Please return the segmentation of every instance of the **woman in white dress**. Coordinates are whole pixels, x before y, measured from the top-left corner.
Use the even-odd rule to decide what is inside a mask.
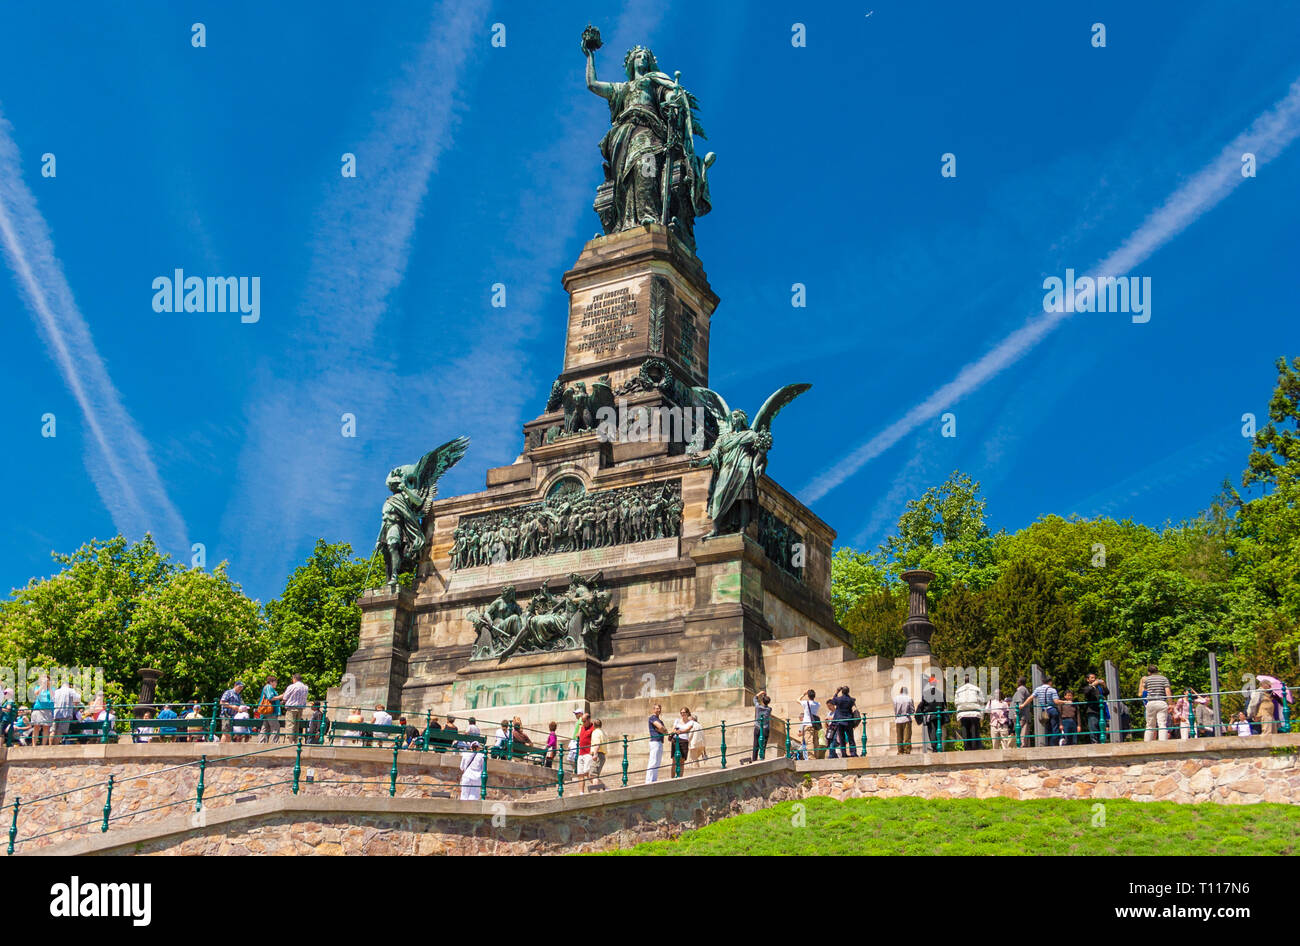
[[[460,767],[461,771],[461,800],[479,800],[481,793],[481,780],[484,772],[486,759],[479,742],[469,743],[469,748],[461,753]]]

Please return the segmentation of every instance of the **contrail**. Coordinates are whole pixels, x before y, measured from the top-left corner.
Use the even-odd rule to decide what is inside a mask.
[[[1229,195],[1244,179],[1241,174],[1241,154],[1253,151],[1259,166],[1279,155],[1300,133],[1300,78],[1293,82],[1286,96],[1257,118],[1248,129],[1223,148],[1220,154],[1177,190],[1119,246],[1089,272],[1094,276],[1129,272]],[[799,491],[802,501],[815,503],[913,430],[979,387],[1025,355],[1073,313],[1064,312],[1041,312],[977,360],[960,369],[956,377]]]
[[[127,412],[97,350],[55,254],[48,227],[30,190],[23,184],[21,159],[8,122],[0,113],[0,242],[20,291],[34,317],[40,333],[65,382],[80,407],[89,436],[86,442],[86,463],[100,497],[116,528],[127,537],[138,537],[147,531],[153,533],[163,547],[176,550],[189,548],[186,526],[172,502],[153,462],[147,444]]]
[[[458,90],[479,40],[474,39],[490,7],[485,0],[446,0],[433,11],[426,36],[413,59],[402,68],[368,134],[355,150],[360,168],[356,180],[335,180],[316,218],[311,263],[298,310],[299,318],[312,326],[301,350],[283,359],[292,369],[272,375],[249,410],[250,437],[239,456],[236,499],[224,516],[223,531],[239,535],[245,571],[267,562],[281,568],[288,549],[319,510],[343,507],[354,497],[361,473],[354,448],[338,436],[336,424],[319,409],[347,392],[348,408],[380,430],[394,408],[392,350],[376,341],[393,292],[406,276],[414,231],[432,178],[458,124]],[[283,477],[281,472],[310,457],[313,477]],[[264,484],[277,481],[281,484],[272,492]]]

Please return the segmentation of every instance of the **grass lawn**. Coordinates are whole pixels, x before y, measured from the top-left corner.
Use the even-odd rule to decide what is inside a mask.
[[[1278,804],[1238,806],[1116,800],[1052,800],[1018,801],[1000,798],[939,800],[910,798],[837,800],[812,796],[800,802],[788,802],[751,814],[736,816],[684,834],[676,840],[651,842],[611,854],[644,855],[1005,855],[1120,854],[1197,855],[1294,854],[1300,852],[1300,807]]]

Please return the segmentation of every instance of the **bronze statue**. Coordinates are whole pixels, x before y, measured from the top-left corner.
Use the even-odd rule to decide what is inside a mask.
[[[469,437],[459,437],[424,455],[417,463],[399,466],[389,472],[386,483],[392,494],[383,505],[381,527],[375,546],[381,550],[386,562],[390,590],[396,590],[399,574],[415,567],[425,543],[425,521],[437,492],[437,481],[446,471],[463,457],[469,445]]]
[[[713,529],[705,538],[744,531],[757,516],[758,504],[757,481],[765,472],[767,454],[773,444],[769,426],[781,409],[810,388],[810,383],[785,385],[768,398],[760,409],[751,428],[745,411],[730,409],[720,395],[710,389],[699,387],[692,388],[695,397],[717,424],[718,433],[706,456],[696,456],[690,463],[696,467],[710,466],[714,470],[708,497],[708,512],[713,522]],[[700,443],[692,442],[686,452],[693,455],[699,453]]]
[[[601,45],[599,31],[589,25],[583,34],[582,47],[586,60],[586,85],[589,90],[609,100],[611,127],[600,143],[606,182],[598,189],[595,207],[607,235],[654,222],[669,226],[694,251],[694,219],[711,211],[707,173],[716,158],[712,151],[700,158],[695,151],[694,137],[707,138],[697,116],[699,104],[694,95],[680,85],[680,71],[672,78],[659,70],[652,50],[639,46],[628,51],[624,61],[625,82],[602,82],[596,76],[594,53]]]
[[[559,596],[551,592],[546,580],[524,610],[515,601],[513,586],[506,586],[499,597],[481,612],[470,610],[465,617],[480,632],[471,653],[472,661],[495,657],[501,661],[516,654],[544,653],[582,648],[595,654],[600,634],[611,623],[616,609],[610,608],[611,594],[602,587],[602,574],[598,572],[589,578],[578,574],[570,574],[568,590]]]

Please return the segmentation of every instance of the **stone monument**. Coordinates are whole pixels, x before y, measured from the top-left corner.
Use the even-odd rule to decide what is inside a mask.
[[[608,738],[643,737],[650,704],[661,703],[669,719],[689,705],[707,727],[724,720],[745,730],[728,743],[748,745],[753,695],[765,685],[762,642],[798,636],[826,648],[848,643],[830,602],[830,555],[835,532],[766,474],[774,418],[810,385],[783,386],[750,418],[708,388],[710,335],[718,302],[696,250],[695,223],[710,210],[707,174],[715,155],[698,156],[694,138],[702,138],[695,97],[657,68],[653,52],[637,46],[624,59],[626,81],[604,82],[595,77],[599,32],[590,26],[583,36],[587,88],[610,101],[611,126],[600,145],[604,172],[593,203],[605,233],[588,241],[561,283],[569,298],[564,361],[537,416],[523,424],[521,452],[512,464],[488,470],[482,492],[434,499],[436,476],[461,457],[465,441],[452,441],[415,464],[392,471],[379,544],[389,563],[388,584],[363,593],[360,646],[348,662],[349,699],[331,690],[331,703],[497,721],[517,716],[536,730],[555,720],[567,740],[575,704],[602,718]],[[408,570],[414,576],[409,589],[397,581]]]

